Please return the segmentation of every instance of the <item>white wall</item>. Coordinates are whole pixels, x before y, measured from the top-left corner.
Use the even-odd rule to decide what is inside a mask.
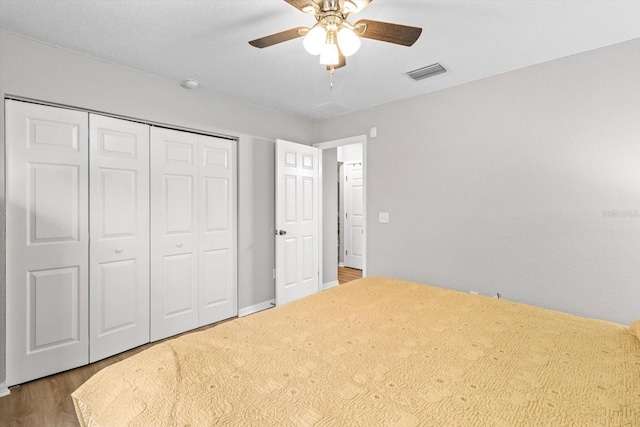
[[[465,291],[474,290],[491,296],[500,291],[504,298],[627,324],[640,316],[640,138],[640,39],[550,62],[315,124],[315,137],[317,142],[366,133],[376,125],[379,137],[370,140],[367,153],[368,177],[368,275],[399,277]],[[379,211],[390,212],[390,224],[378,224]],[[616,216],[604,211],[631,211]]]
[[[238,177],[239,191],[239,308],[273,298],[273,282],[271,268],[264,268],[270,261],[270,252],[265,252],[272,242],[273,221],[269,222],[269,205],[264,204],[272,187],[272,173],[264,156],[274,147],[265,141],[281,138],[306,143],[310,143],[312,127],[310,123],[279,113],[216,95],[203,89],[189,91],[180,87],[178,83],[2,32],[0,32],[0,100],[9,95],[24,97],[210,132],[232,135],[241,138],[238,145],[239,163]],[[0,208],[0,223],[2,227],[0,250],[0,384],[5,380],[5,265],[4,240],[5,208],[3,196]],[[4,165],[4,131],[0,137],[0,164]],[[0,102],[0,128],[4,130],[4,102]],[[0,194],[4,195],[4,166],[0,174]],[[254,242],[247,247],[247,241]]]

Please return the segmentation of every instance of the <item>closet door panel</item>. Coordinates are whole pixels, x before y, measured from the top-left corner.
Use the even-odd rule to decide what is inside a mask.
[[[163,309],[163,317],[168,318],[183,315],[188,315],[197,311],[197,307],[194,303],[193,295],[198,293],[194,285],[196,282],[196,276],[195,272],[196,260],[193,253],[183,253],[185,254],[167,255],[163,256],[163,274],[161,278],[162,285]]]
[[[203,263],[202,299],[201,303],[203,312],[210,308],[217,309],[218,314],[212,319],[203,318],[203,325],[231,317],[237,313],[224,317],[228,310],[220,310],[232,300],[232,278],[231,273],[232,267],[229,263],[230,255],[228,249],[204,251],[202,255]]]
[[[90,344],[90,362],[96,361],[149,342],[149,133],[149,127],[143,124],[90,114],[90,166],[91,221]]]
[[[7,179],[6,202],[7,225],[6,230],[7,288],[7,384],[11,386],[88,363],[88,180],[87,113],[9,100],[6,103],[6,131]]]
[[[200,231],[200,272],[199,325],[201,326],[232,317],[237,315],[236,235],[236,199],[235,142],[207,136],[199,136],[200,162],[199,174],[200,184]]]
[[[159,128],[151,128],[151,298],[151,340],[154,341],[198,327],[198,268],[199,264],[198,249],[198,197],[199,193],[198,166],[198,135]]]

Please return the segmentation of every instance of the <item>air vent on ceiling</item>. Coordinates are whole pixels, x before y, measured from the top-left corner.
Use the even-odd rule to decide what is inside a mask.
[[[445,73],[447,70],[442,66],[438,63],[437,63],[418,69],[405,73],[414,80],[417,81],[434,76],[440,74]]]
[[[332,117],[344,114],[350,111],[347,107],[341,104],[333,102],[328,102],[330,103],[320,104],[313,108],[316,111],[328,117]]]

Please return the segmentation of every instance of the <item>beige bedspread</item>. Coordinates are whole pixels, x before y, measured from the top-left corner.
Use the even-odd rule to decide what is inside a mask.
[[[502,300],[466,294],[399,280],[368,278],[349,283],[296,302],[168,341],[102,370],[72,394],[81,424],[93,426],[235,425],[278,426],[418,426],[640,426],[640,341],[621,325],[582,318]]]

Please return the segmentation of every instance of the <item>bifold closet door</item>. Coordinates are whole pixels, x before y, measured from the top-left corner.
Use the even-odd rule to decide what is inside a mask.
[[[156,340],[237,315],[236,206],[236,147],[234,141],[160,128],[151,128],[151,341]]]
[[[11,386],[86,364],[89,356],[88,309],[88,113],[8,100],[6,104],[6,122],[7,188],[6,192],[7,338],[7,384]]]
[[[149,328],[149,126],[133,122],[90,114],[90,226],[90,363],[146,343],[150,341]]]
[[[223,139],[199,135],[198,139],[199,147],[199,205],[200,209],[199,222],[200,231],[199,236],[199,326],[210,324],[237,315],[236,218],[236,196],[235,171],[236,159],[235,142]]]
[[[151,340],[154,341],[199,327],[198,313],[198,230],[198,136],[194,134],[154,127],[151,132]]]

